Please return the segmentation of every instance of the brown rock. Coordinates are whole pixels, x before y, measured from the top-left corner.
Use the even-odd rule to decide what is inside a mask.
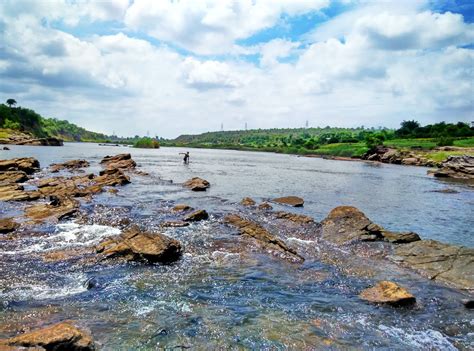
[[[118,169],[127,170],[134,169],[136,166],[136,162],[132,159],[130,154],[129,153],[127,154],[121,154],[113,156],[108,156],[104,157],[100,163],[106,167],[108,169]]]
[[[291,213],[287,212],[280,211],[275,213],[275,216],[280,219],[285,219],[293,222],[302,224],[315,222],[313,218],[308,216]]]
[[[0,234],[5,234],[13,231],[19,227],[19,224],[12,220],[14,219],[11,218],[3,218],[5,219],[0,219]]]
[[[360,298],[373,303],[388,304],[394,306],[402,306],[411,305],[416,302],[416,298],[405,289],[402,287],[392,282],[388,281],[379,281],[376,285],[361,292],[359,296]]]
[[[391,258],[396,262],[414,269],[427,276],[431,279],[447,283],[461,289],[474,290],[474,248],[468,248],[460,246],[451,245],[432,240],[422,240],[395,247],[395,255]]]
[[[280,239],[276,237],[270,233],[263,227],[257,223],[247,220],[237,215],[230,214],[224,218],[225,223],[229,224],[238,228],[241,235],[247,235],[259,241],[265,247],[278,250],[290,255],[294,259],[300,262],[304,261],[304,258],[297,253],[294,249],[288,246]]]
[[[55,173],[65,169],[70,170],[74,170],[86,167],[89,167],[89,162],[85,160],[72,160],[62,163],[56,164],[52,164],[50,167],[51,172]]]
[[[278,203],[295,207],[301,207],[304,205],[304,201],[302,198],[294,196],[288,196],[286,197],[282,197],[273,199],[272,201]]]
[[[409,243],[421,240],[421,239],[418,234],[417,234],[413,232],[401,232],[401,233],[386,231],[385,230],[381,232],[386,241],[397,244]]]
[[[206,189],[210,187],[210,183],[207,181],[203,179],[198,177],[193,177],[195,178],[190,179],[183,184],[183,186],[192,190],[193,191],[206,191]]]
[[[257,208],[260,210],[272,210],[273,208],[269,203],[265,202],[260,204],[259,204]]]
[[[161,225],[163,227],[184,227],[189,226],[189,222],[181,221],[164,221],[166,222],[162,222]]]
[[[8,185],[0,186],[0,201],[31,201],[39,199],[41,194],[37,191],[25,191],[23,186],[16,184],[12,184]]]
[[[187,211],[192,209],[191,207],[185,204],[177,204],[179,205],[175,205],[172,209],[173,212],[182,212]]]
[[[199,221],[203,220],[207,220],[209,217],[208,213],[204,210],[199,210],[195,211],[186,216],[185,215],[184,221],[191,222]]]
[[[57,350],[90,351],[95,350],[95,346],[91,336],[84,331],[79,329],[69,322],[63,322],[41,329],[25,333],[9,339],[0,340],[0,344],[8,346],[29,347],[40,347],[46,350]]]
[[[473,180],[474,178],[474,156],[465,155],[461,156],[449,156],[447,160],[443,162],[438,170],[427,172],[430,174],[432,174],[436,177],[445,177],[462,179]]]
[[[52,201],[48,204],[37,204],[29,207],[25,209],[25,215],[29,218],[36,222],[47,220],[54,220],[58,221],[64,218],[69,217],[73,215],[78,211],[79,207],[79,202],[70,198],[65,197],[65,198],[56,197],[52,196],[51,199]]]
[[[254,206],[256,203],[252,198],[246,197],[245,198],[244,197],[240,203],[241,205],[246,206]]]
[[[6,185],[14,183],[21,183],[26,181],[29,179],[26,173],[22,171],[3,171],[5,172],[0,172],[0,185]]]
[[[97,246],[96,250],[106,258],[121,258],[127,261],[141,261],[167,263],[175,261],[181,256],[182,252],[181,246],[179,242],[162,234],[156,233],[142,232],[138,227],[134,226],[123,233],[117,238],[108,240],[103,242]]]
[[[22,171],[27,174],[31,174],[39,170],[40,166],[39,161],[34,158],[30,157],[31,158],[19,158],[7,160],[0,160],[0,171]]]

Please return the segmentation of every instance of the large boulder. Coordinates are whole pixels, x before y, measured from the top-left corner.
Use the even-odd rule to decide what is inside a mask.
[[[100,163],[108,169],[114,169],[130,170],[135,168],[136,166],[136,162],[131,158],[131,154],[127,153],[128,154],[121,154],[113,156],[108,156],[104,157]]]
[[[282,240],[278,238],[269,232],[263,227],[257,223],[246,219],[238,215],[232,214],[228,215],[224,218],[224,222],[238,228],[241,235],[246,235],[251,237],[255,239],[262,244],[265,248],[267,248],[275,250],[280,251],[291,257],[293,259],[299,262],[304,261],[304,258],[300,255],[294,249],[290,247]]]
[[[89,334],[73,325],[71,322],[62,322],[45,328],[29,332],[24,333],[12,338],[0,340],[0,346],[37,348],[38,350],[59,351],[63,350],[80,351],[92,351],[96,349],[92,338]]]
[[[104,258],[119,258],[128,261],[141,261],[152,262],[169,263],[178,260],[182,253],[181,244],[176,240],[170,238],[162,234],[157,233],[143,232],[138,227],[133,226],[116,238],[106,240],[97,246],[96,251],[104,256]]]
[[[71,160],[63,163],[53,164],[50,167],[50,171],[53,173],[60,172],[58,171],[66,169],[69,170],[74,170],[82,168],[89,167],[89,162],[85,160]]]
[[[438,170],[432,171],[428,172],[436,177],[445,177],[461,179],[466,179],[470,180],[474,179],[474,156],[465,155],[461,156],[450,156],[447,160],[443,162]]]
[[[184,187],[188,188],[193,191],[206,191],[206,189],[210,187],[210,183],[208,181],[198,177],[193,177],[195,178],[190,179],[183,184]]]
[[[32,174],[38,171],[40,167],[39,161],[36,159],[31,157],[29,158],[19,158],[7,160],[0,160],[0,172],[9,171],[22,171],[28,174]]]
[[[404,288],[400,286],[395,283],[388,281],[380,281],[374,286],[370,288],[364,290],[360,293],[359,297],[364,300],[374,303],[381,304],[388,304],[394,306],[402,306],[411,305],[416,302],[416,298]]]
[[[396,247],[392,259],[398,263],[416,270],[434,280],[450,284],[461,289],[474,290],[474,248],[470,248],[446,244],[432,240],[422,240]]]
[[[304,204],[304,199],[301,198],[296,196],[287,196],[285,197],[281,197],[273,199],[272,201],[277,203],[295,207],[302,207]]]
[[[0,219],[0,234],[5,234],[13,231],[19,227],[19,226],[20,225],[11,218],[2,218],[4,219]]]

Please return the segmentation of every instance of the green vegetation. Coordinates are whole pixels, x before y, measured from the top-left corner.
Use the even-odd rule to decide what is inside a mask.
[[[18,107],[10,107],[16,104],[15,99],[7,99],[8,106],[4,104],[0,104],[0,128],[26,133],[38,138],[50,137],[54,137],[62,139],[66,141],[94,141],[101,142],[108,139],[107,135],[91,132],[74,124],[68,122],[50,118],[45,118],[41,116],[34,111],[26,108]],[[3,131],[4,137],[8,137],[8,133]]]
[[[160,146],[159,142],[155,139],[149,138],[150,137],[145,137],[140,139],[139,139],[134,143],[134,147],[137,148],[153,148],[155,149],[160,147]]]
[[[183,135],[173,140],[162,141],[162,146],[176,146],[260,151],[268,151],[282,153],[323,155],[332,156],[359,157],[368,151],[380,145],[401,149],[416,149],[428,151],[438,146],[474,147],[474,128],[470,128],[466,123],[448,124],[443,122],[423,127],[416,121],[403,121],[399,130],[384,129],[348,128],[337,128],[277,129],[217,132],[210,132],[197,135]]]

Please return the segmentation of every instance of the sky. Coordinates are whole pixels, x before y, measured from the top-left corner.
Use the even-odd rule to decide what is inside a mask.
[[[223,130],[267,128],[303,127],[308,122],[309,126],[370,127],[397,127],[402,120],[414,119],[424,124],[440,122],[474,121],[474,1],[469,0],[196,0],[0,0],[0,99],[14,98],[20,106],[31,108],[44,116],[67,120],[92,131],[123,136],[147,135],[171,138],[181,135]]]

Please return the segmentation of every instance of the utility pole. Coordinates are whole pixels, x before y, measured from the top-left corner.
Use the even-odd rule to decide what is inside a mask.
[[[245,122],[245,131],[247,131],[247,122]]]
[[[224,131],[224,125],[225,124],[221,123],[221,132]]]

